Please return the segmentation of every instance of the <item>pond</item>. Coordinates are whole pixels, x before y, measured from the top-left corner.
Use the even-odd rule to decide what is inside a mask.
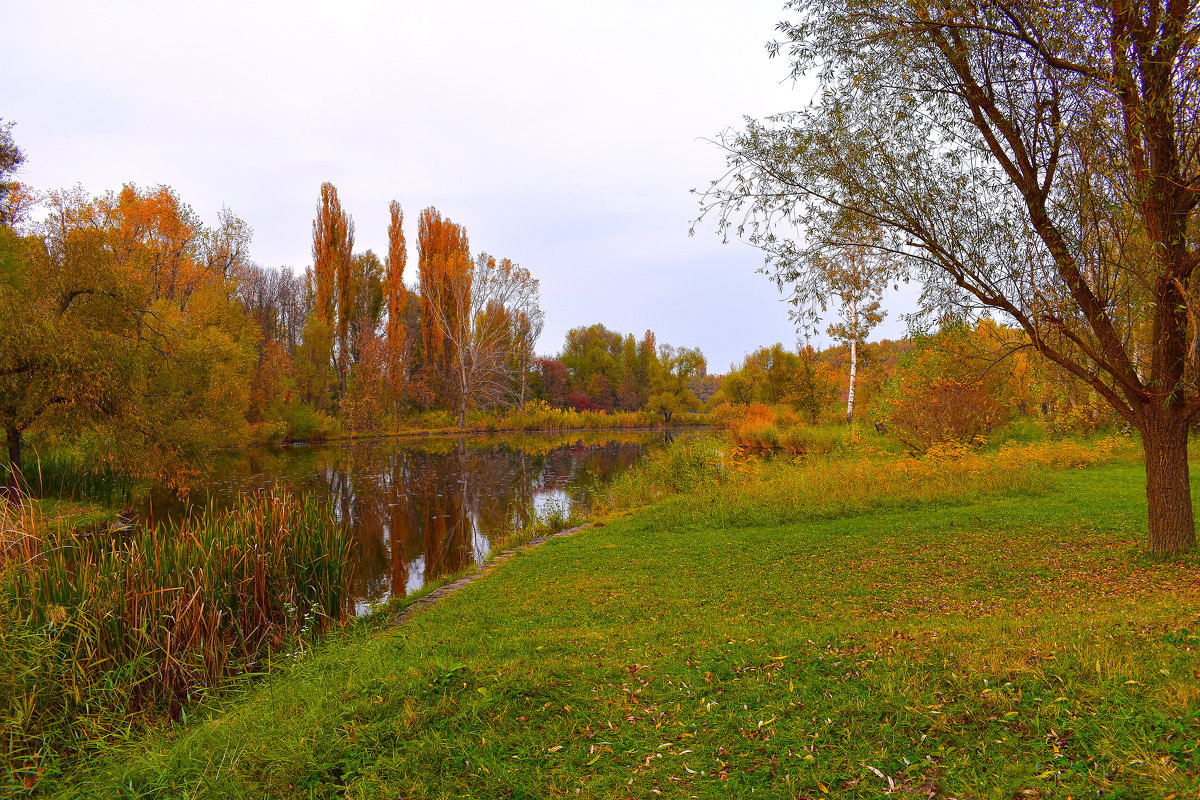
[[[177,517],[208,504],[226,507],[238,494],[283,484],[333,505],[335,515],[347,524],[356,543],[352,592],[360,611],[372,604],[416,591],[429,582],[482,561],[496,537],[529,524],[534,514],[587,506],[594,491],[673,438],[693,431],[654,431],[594,431],[565,433],[388,439],[309,446],[253,448],[224,455],[210,466],[206,480],[185,501],[162,490],[152,491],[147,512],[152,518]]]

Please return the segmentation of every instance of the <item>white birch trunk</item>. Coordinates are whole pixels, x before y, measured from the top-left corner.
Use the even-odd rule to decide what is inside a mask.
[[[846,417],[847,424],[853,424],[853,417],[857,360],[857,349],[856,345],[858,330],[858,316],[857,301],[851,301],[850,348],[850,369]]]

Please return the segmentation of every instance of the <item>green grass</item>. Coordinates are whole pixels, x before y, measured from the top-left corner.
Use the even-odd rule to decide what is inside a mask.
[[[884,504],[766,525],[767,513],[708,524],[681,498],[522,554],[398,629],[365,625],[336,637],[245,695],[209,707],[207,718],[121,747],[49,791],[96,797],[655,797],[952,797],[1194,797],[1200,789],[1200,564],[1195,556],[1159,562],[1145,557],[1144,476],[1137,463],[1111,463],[1078,470],[1036,472],[1030,480],[971,498],[948,494],[920,505]]]

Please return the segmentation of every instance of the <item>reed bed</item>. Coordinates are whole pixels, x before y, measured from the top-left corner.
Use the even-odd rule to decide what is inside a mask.
[[[135,482],[132,476],[107,463],[92,463],[76,453],[65,451],[53,451],[48,453],[27,452],[22,459],[22,475],[32,494],[41,497],[53,497],[83,501],[93,501],[109,507],[131,506]]]
[[[345,529],[317,502],[278,489],[243,498],[229,511],[209,511],[178,524],[140,529],[124,537],[79,536],[63,530],[45,530],[28,506],[6,506],[0,512],[6,563],[0,588],[0,694],[10,721],[0,737],[12,781],[28,783],[60,755],[98,745],[136,720],[166,713],[177,718],[188,703],[239,675],[263,671],[271,652],[308,642],[348,615],[351,541]]]

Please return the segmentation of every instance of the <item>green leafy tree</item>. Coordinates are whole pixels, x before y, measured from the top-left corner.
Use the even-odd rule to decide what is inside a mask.
[[[798,410],[809,423],[815,425],[820,419],[822,413],[836,402],[838,393],[835,377],[827,364],[818,359],[817,355],[811,347],[805,347],[797,355],[797,364],[791,376],[782,400]]]
[[[329,324],[315,310],[307,317],[296,354],[294,371],[298,390],[306,403],[318,410],[324,411],[328,409],[328,399],[335,380],[335,373],[331,363],[331,355],[333,348],[333,331]]]
[[[651,377],[651,394],[646,408],[652,412],[662,414],[665,423],[670,424],[675,414],[688,410],[696,410],[702,404],[688,386],[689,378],[704,375],[707,364],[700,350],[682,347],[678,348],[663,344],[659,349],[657,361],[659,366]]]
[[[905,255],[907,271],[922,283],[925,309],[995,310],[1024,330],[1032,348],[1087,384],[1141,434],[1146,464],[1150,551],[1170,554],[1196,543],[1187,451],[1188,424],[1200,409],[1200,386],[1196,214],[1200,191],[1200,81],[1196,81],[1196,12],[1192,3],[1116,2],[861,0],[791,1],[796,18],[780,25],[784,40],[772,49],[791,58],[795,76],[816,76],[819,100],[805,109],[749,125],[724,140],[730,168],[705,201],[727,227],[766,247],[789,237],[821,247],[845,215],[881,229],[884,249]],[[812,269],[789,275],[779,260],[767,268],[788,281],[812,284],[820,278]]]
[[[14,497],[23,486],[20,469],[25,432],[56,409],[70,409],[79,417],[99,416],[120,408],[122,387],[136,377],[138,320],[133,311],[144,302],[144,287],[124,281],[100,233],[74,230],[49,251],[40,239],[18,237],[10,228],[0,225],[0,418],[5,432],[9,464],[5,484],[7,496]]]
[[[558,359],[567,367],[571,380],[571,392],[584,392],[597,407],[611,411],[616,405],[618,389],[624,384],[624,337],[600,324],[575,328],[568,331],[563,352]]]
[[[351,365],[363,357],[360,345],[377,337],[383,321],[385,304],[384,291],[384,265],[371,249],[354,256],[352,260],[351,279],[352,287],[351,294],[352,308],[349,318],[349,341]]]

